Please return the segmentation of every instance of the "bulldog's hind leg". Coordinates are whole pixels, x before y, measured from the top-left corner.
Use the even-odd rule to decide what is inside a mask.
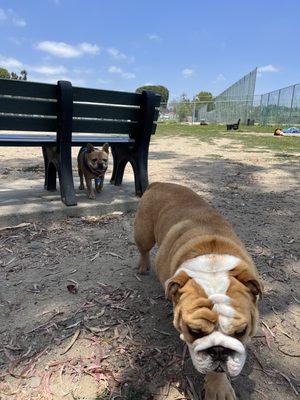
[[[135,242],[138,248],[140,255],[138,266],[140,274],[146,274],[150,267],[151,266],[149,253],[155,243],[155,241],[153,229],[152,222],[140,208],[137,212],[134,224],[134,234]]]
[[[81,168],[78,162],[78,172],[80,180],[80,183],[79,190],[84,190],[84,186],[83,173]]]
[[[204,387],[205,393],[204,400],[236,400],[235,393],[230,383],[230,382],[225,373],[210,372],[205,376],[205,380]]]

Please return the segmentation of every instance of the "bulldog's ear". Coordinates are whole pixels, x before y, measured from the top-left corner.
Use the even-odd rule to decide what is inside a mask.
[[[110,144],[107,143],[103,144],[102,149],[104,151],[108,154],[109,154],[109,145]]]
[[[177,275],[169,279],[165,282],[165,294],[167,299],[170,300],[174,301],[179,288],[183,287],[190,278],[189,275],[182,271]]]
[[[88,143],[86,147],[88,153],[92,153],[90,152],[94,151],[94,146],[92,144]]]
[[[258,295],[260,299],[262,297],[263,287],[261,283],[257,277],[250,273],[246,270],[243,270],[236,278],[248,288],[255,299],[256,299]]]

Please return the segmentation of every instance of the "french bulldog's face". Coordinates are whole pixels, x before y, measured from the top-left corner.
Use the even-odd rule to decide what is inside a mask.
[[[173,300],[174,308],[174,326],[180,333],[180,338],[185,341],[188,346],[194,366],[201,373],[205,374],[212,371],[219,372],[225,372],[232,376],[237,376],[243,368],[246,358],[246,351],[245,347],[250,338],[255,332],[258,315],[256,304],[256,296],[260,290],[259,283],[253,279],[242,274],[248,281],[241,282],[234,271],[241,260],[231,256],[221,255],[212,260],[207,256],[198,257],[201,265],[195,260],[194,266],[190,264],[186,269],[184,265],[179,269],[177,274],[166,283],[166,290],[168,298]]]
[[[102,147],[102,149],[98,149],[93,146],[92,144],[88,144],[87,147],[87,162],[91,170],[95,172],[97,175],[102,174],[104,175],[107,169],[108,165],[109,147],[108,143],[105,143]]]

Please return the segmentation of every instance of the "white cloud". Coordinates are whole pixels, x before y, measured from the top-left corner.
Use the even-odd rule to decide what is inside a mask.
[[[117,49],[113,47],[107,49],[108,54],[112,56],[113,58],[121,60],[124,59],[128,58],[127,57],[124,53],[121,52]]]
[[[26,21],[22,18],[18,17],[13,17],[12,21],[15,26],[20,27],[25,27],[27,25]]]
[[[122,69],[118,67],[114,66],[111,66],[108,68],[108,72],[111,73],[121,74],[122,73]]]
[[[8,17],[7,16],[6,12],[2,9],[0,7],[0,21],[4,21],[7,20]]]
[[[33,81],[47,83],[55,84],[58,82],[56,81],[63,80],[69,81],[71,82],[73,86],[85,86],[86,84],[85,80],[80,78],[76,79],[77,78],[73,78],[67,75],[59,75],[55,76],[55,75],[39,77],[39,76],[30,75],[30,81]]]
[[[111,81],[105,79],[99,78],[96,80],[101,84],[107,84]]]
[[[100,48],[97,45],[88,43],[86,42],[84,42],[78,45],[79,49],[84,53],[93,54],[98,54],[100,52]]]
[[[190,77],[194,74],[194,70],[189,68],[184,68],[186,69],[182,70],[182,74],[185,79],[189,78]]]
[[[116,48],[115,47],[111,47],[106,50],[109,55],[113,58],[117,60],[125,60],[129,62],[134,62],[135,60],[136,59],[132,56],[128,56],[120,51]]]
[[[262,66],[257,69],[258,74],[259,73],[268,72],[279,72],[280,70],[280,68],[276,67],[271,64],[267,64],[269,65]]]
[[[63,42],[47,41],[42,41],[37,44],[36,47],[37,50],[43,51],[55,56],[63,58],[74,58],[79,57],[85,53],[90,54],[97,54],[100,52],[100,48],[97,45],[84,42],[76,46],[71,45]]]
[[[215,83],[226,80],[225,76],[221,73],[219,73],[216,78],[213,82],[214,83]]]
[[[67,73],[68,72],[67,68],[61,65],[57,66],[45,65],[28,65],[14,58],[8,57],[0,56],[0,67],[6,68],[9,70],[13,70],[15,69],[20,70],[24,69],[28,71],[27,72],[31,73],[31,72],[46,76],[58,75],[62,75]]]
[[[72,71],[77,74],[90,74],[94,72],[95,71],[91,68],[85,68],[87,69],[81,68],[74,68]]]
[[[148,39],[152,41],[156,41],[158,42],[162,40],[160,36],[154,33],[148,33],[147,36]]]
[[[28,70],[31,71],[44,75],[53,75],[64,74],[68,71],[67,70],[64,66],[28,66]]]
[[[5,10],[0,8],[0,22],[3,21],[1,22],[7,21],[13,24],[14,26],[19,27],[25,27],[27,24],[24,18],[19,17],[12,9]]]
[[[8,57],[0,56],[0,67],[9,69],[12,68],[22,69],[23,67],[23,63],[20,61],[14,58]]]
[[[108,69],[108,71],[109,73],[118,75],[123,78],[126,79],[134,79],[136,77],[134,73],[128,72],[123,71],[120,67],[112,66],[111,65]]]

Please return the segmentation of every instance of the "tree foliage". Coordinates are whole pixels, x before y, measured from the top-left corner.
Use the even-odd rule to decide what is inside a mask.
[[[192,115],[192,104],[190,100],[188,98],[186,93],[182,93],[182,94],[177,105],[177,111],[178,117],[180,122],[187,121],[187,117]]]
[[[214,104],[213,100],[214,100],[213,96],[211,92],[201,91],[196,95],[195,94],[193,101],[201,103],[195,106],[195,111],[198,112],[199,108],[203,106],[204,105],[206,105],[207,111],[210,111],[214,109]]]
[[[166,87],[159,85],[144,85],[146,86],[142,86],[136,89],[136,93],[142,93],[143,90],[150,90],[155,92],[161,95],[161,103],[167,103],[169,98],[169,91]]]
[[[200,91],[197,95],[195,95],[193,100],[199,102],[209,102],[213,101],[213,96],[211,92]]]
[[[0,78],[10,79],[21,80],[27,80],[27,71],[25,70],[20,71],[20,72],[19,76],[17,73],[13,72],[9,72],[7,69],[0,67]]]

